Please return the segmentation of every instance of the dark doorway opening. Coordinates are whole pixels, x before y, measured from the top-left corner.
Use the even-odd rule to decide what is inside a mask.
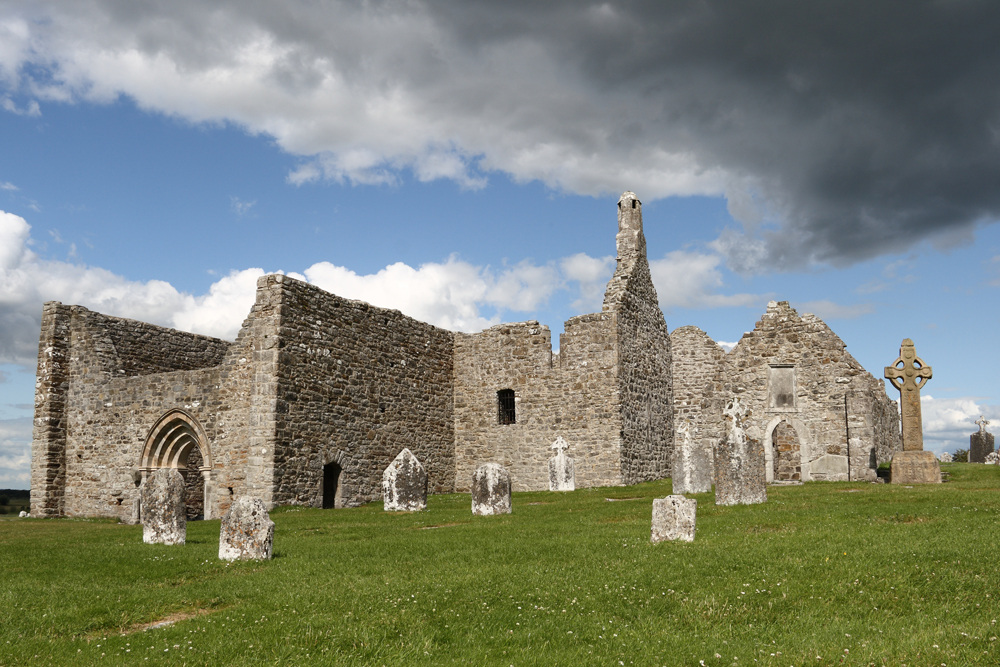
[[[323,473],[323,501],[322,505],[323,509],[341,508],[340,495],[340,486],[342,471],[341,467],[337,462],[332,462],[324,466]]]

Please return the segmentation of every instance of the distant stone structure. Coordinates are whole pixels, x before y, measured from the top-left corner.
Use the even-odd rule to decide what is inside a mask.
[[[575,460],[567,456],[568,443],[560,436],[551,446],[556,451],[556,455],[549,459],[549,491],[575,491]]]
[[[242,496],[233,502],[221,521],[220,533],[219,558],[226,561],[243,560],[270,560],[272,556],[274,531],[275,525],[269,517],[267,509],[261,500],[247,496]]]
[[[425,510],[427,506],[427,474],[419,460],[408,449],[404,448],[384,471],[382,485],[384,511],[418,511]]]
[[[765,460],[762,444],[755,434],[748,433],[748,428],[752,429],[751,422],[752,412],[739,402],[739,398],[734,398],[729,404],[724,412],[725,422],[725,434],[719,440],[715,450],[715,501],[717,505],[757,504],[766,502],[767,498],[765,472],[764,468]]]
[[[511,499],[511,478],[509,472],[501,466],[495,463],[488,463],[479,467],[474,473],[471,485],[472,509],[472,515],[486,516],[501,514],[508,514],[512,512]]]
[[[143,527],[143,542],[149,544],[183,545],[186,540],[186,526],[184,494],[185,490],[183,477],[177,470],[170,468],[162,468],[157,470],[144,481],[140,488],[141,519]]]
[[[653,500],[651,531],[651,542],[655,543],[663,541],[676,541],[693,542],[695,535],[697,500],[688,499],[681,495],[671,495],[665,498]]]
[[[674,441],[675,445],[674,454],[672,482],[672,489],[675,494],[696,493],[708,492],[712,490],[712,482],[713,470],[711,449],[706,448],[704,443],[694,433],[695,428],[687,418],[677,418]]]
[[[932,378],[932,368],[924,363],[916,354],[912,339],[904,339],[901,344],[899,356],[891,366],[885,367],[885,376],[900,392],[901,396],[900,400],[903,450],[894,454],[892,459],[891,480],[893,484],[941,483],[940,465],[933,453],[923,449],[920,391],[928,380]]]
[[[943,452],[938,458],[939,462],[944,463],[949,463],[953,462],[953,455],[948,452]]]
[[[969,463],[985,463],[988,456],[995,452],[994,435],[988,432],[986,429],[990,422],[981,415],[979,420],[975,421],[979,427],[979,431],[970,435]]]

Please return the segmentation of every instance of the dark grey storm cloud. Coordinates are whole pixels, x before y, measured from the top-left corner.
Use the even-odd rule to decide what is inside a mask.
[[[744,229],[725,232],[715,244],[735,270],[749,272],[801,267],[813,262],[844,264],[904,249],[923,240],[950,244],[968,239],[977,224],[993,223],[1000,210],[1000,4],[989,2],[611,2],[602,4],[514,2],[372,2],[361,4],[287,2],[8,3],[2,11],[0,73],[14,103],[77,98],[101,100],[129,94],[146,108],[200,120],[227,119],[275,137],[281,146],[304,160],[291,183],[327,178],[361,182],[391,182],[402,168],[422,179],[447,178],[478,188],[494,169],[570,192],[597,194],[633,189],[646,199],[685,194],[725,194]],[[44,69],[46,77],[29,76],[28,63]]]

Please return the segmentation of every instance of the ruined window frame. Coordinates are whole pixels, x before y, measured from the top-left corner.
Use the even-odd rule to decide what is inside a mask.
[[[497,402],[497,417],[499,425],[512,425],[516,424],[516,395],[513,389],[501,389],[496,392]]]
[[[766,411],[771,413],[794,412],[798,412],[797,397],[797,369],[796,364],[789,364],[769,364],[768,369],[766,390],[767,394]],[[791,375],[791,388],[790,392],[791,404],[780,406],[776,405],[777,397],[773,392],[777,374],[775,371],[782,371],[789,370]]]

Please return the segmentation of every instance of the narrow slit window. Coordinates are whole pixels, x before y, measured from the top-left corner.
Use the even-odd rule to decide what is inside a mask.
[[[515,394],[513,390],[509,389],[505,389],[497,391],[498,415],[498,423],[502,425],[516,424],[515,401]]]

